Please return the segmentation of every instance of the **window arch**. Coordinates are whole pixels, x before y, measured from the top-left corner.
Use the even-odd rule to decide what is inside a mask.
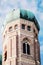
[[[31,55],[30,54],[30,45],[26,42],[24,43],[23,44],[23,53]]]
[[[9,32],[12,31],[12,26],[9,27]]]
[[[22,24],[22,29],[25,29],[25,24]]]
[[[18,29],[18,25],[16,24],[14,27],[15,31],[16,30]]]
[[[30,31],[31,30],[31,26],[27,26],[27,30]]]
[[[31,40],[26,37],[22,39],[23,42],[27,42],[31,43]]]

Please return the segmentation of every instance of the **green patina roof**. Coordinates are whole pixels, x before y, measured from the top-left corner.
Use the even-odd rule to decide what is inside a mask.
[[[11,21],[19,18],[21,18],[27,20],[29,20],[31,22],[35,22],[33,23],[37,26],[36,27],[38,30],[39,32],[40,28],[39,25],[36,19],[36,18],[33,13],[27,10],[19,9],[21,10],[13,10],[11,13],[10,11],[6,18],[6,24],[10,22],[13,22]]]

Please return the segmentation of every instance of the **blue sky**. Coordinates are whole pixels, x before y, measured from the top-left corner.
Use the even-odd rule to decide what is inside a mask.
[[[43,65],[43,0],[0,0],[0,54],[2,51],[2,33],[4,21],[6,16],[9,11],[14,9],[21,8],[28,9],[34,13],[39,23],[40,27],[39,38],[40,44],[40,48],[41,60],[41,65]]]

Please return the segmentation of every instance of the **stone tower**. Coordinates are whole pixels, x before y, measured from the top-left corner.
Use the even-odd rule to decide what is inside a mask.
[[[17,9],[19,10],[14,10],[11,12],[9,12],[9,13],[6,17],[5,23],[6,22],[4,26],[3,37],[3,52],[2,59],[3,57],[2,61],[2,65],[40,65],[40,47],[38,39],[38,35],[40,28],[38,23],[33,13],[27,10],[19,9],[21,10]]]

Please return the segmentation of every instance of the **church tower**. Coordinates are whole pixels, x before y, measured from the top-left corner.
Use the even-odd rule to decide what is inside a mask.
[[[4,26],[3,37],[3,48],[2,61],[2,65],[40,65],[40,47],[38,39],[38,35],[40,28],[37,20],[36,19],[36,18],[33,13],[27,10],[19,9],[21,10],[17,9],[19,10],[14,10],[11,12],[9,12],[9,13],[6,17],[5,23],[6,22]]]

